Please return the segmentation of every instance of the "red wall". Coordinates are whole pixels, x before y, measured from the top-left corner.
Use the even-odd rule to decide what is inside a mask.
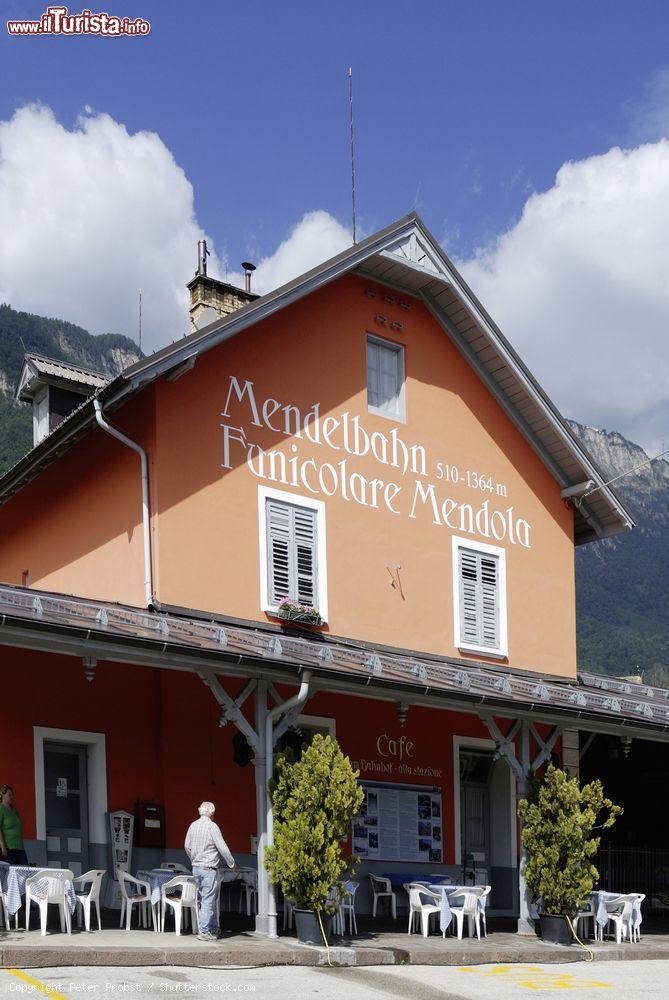
[[[217,819],[233,852],[250,852],[250,836],[256,829],[254,764],[241,768],[233,762],[232,738],[237,731],[232,725],[218,727],[219,708],[210,691],[195,674],[99,662],[92,683],[86,680],[81,659],[3,647],[0,651],[0,668],[5,678],[5,692],[11,690],[11,705],[5,704],[0,745],[0,781],[13,785],[27,839],[36,837],[33,726],[102,732],[106,735],[108,808],[133,811],[136,801],[158,802],[165,805],[167,847],[180,849],[189,823],[196,817],[198,803],[207,798],[217,805]],[[361,770],[361,780],[398,782],[441,787],[443,802],[443,843],[445,863],[454,862],[453,735],[489,737],[482,723],[474,715],[414,707],[410,708],[404,726],[400,726],[396,703],[320,692],[308,701],[304,714],[336,719],[336,736],[343,750]],[[220,679],[233,697],[242,688],[242,680]],[[403,757],[393,756],[388,741],[404,739]],[[392,764],[392,771],[383,773],[370,767],[370,762]],[[399,770],[401,765],[441,772],[424,774]],[[252,721],[253,697],[245,705],[246,716]],[[295,688],[279,687],[279,694],[289,698]],[[387,739],[378,750],[377,740],[385,735]]]

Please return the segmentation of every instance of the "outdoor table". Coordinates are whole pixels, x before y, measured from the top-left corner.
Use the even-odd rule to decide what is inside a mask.
[[[185,873],[167,869],[158,868],[149,870],[138,870],[135,877],[149,884],[151,892],[151,905],[161,904],[161,892],[162,886],[175,877],[183,876],[188,877]]]
[[[623,893],[616,893],[599,890],[591,893],[591,898],[595,912],[595,919],[600,926],[604,929],[609,921],[609,911],[606,904],[615,906],[616,902],[622,904],[628,899],[631,894]],[[634,929],[640,927],[642,920],[641,906],[640,901],[636,900],[633,904],[631,924]]]
[[[33,876],[39,871],[47,872],[51,869],[33,867],[22,865],[8,865],[3,862],[0,866],[0,877],[9,915],[13,916],[19,912],[22,904],[22,898],[25,894],[25,884],[27,879]],[[50,879],[47,875],[32,886],[32,895],[36,898],[44,898],[48,892]],[[71,913],[74,913],[76,906],[76,897],[72,880],[67,879],[65,883],[65,896]]]
[[[380,877],[384,878],[389,880],[393,888],[401,888],[405,884],[412,882],[426,885],[440,883],[447,876],[436,873],[428,873],[425,875],[416,874],[415,872],[384,872]]]
[[[427,886],[432,892],[441,894],[440,929],[444,934],[453,920],[451,905],[448,897],[454,892],[462,890],[471,891],[473,886],[465,886],[449,885],[441,883],[434,883]],[[477,906],[480,912],[484,911],[486,904],[486,898],[482,896],[477,896]],[[463,905],[455,902],[454,906]]]

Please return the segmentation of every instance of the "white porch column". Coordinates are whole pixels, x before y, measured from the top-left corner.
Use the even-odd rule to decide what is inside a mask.
[[[259,680],[255,695],[255,726],[258,739],[254,760],[255,772],[257,829],[258,844],[257,849],[258,885],[256,931],[263,934],[269,934],[269,876],[264,864],[265,849],[267,842],[267,750],[265,742],[266,736],[266,723],[268,707],[267,700],[267,681]]]
[[[519,916],[517,930],[519,934],[529,934],[534,935],[534,922],[530,914],[530,903],[531,897],[526,885],[525,874],[528,858],[528,852],[521,847],[519,870]],[[528,789],[528,777],[531,765],[530,754],[530,725],[526,720],[521,723],[520,740],[520,762],[522,770],[522,776],[517,775],[517,801],[526,796]],[[520,832],[522,837],[522,820],[520,826]]]

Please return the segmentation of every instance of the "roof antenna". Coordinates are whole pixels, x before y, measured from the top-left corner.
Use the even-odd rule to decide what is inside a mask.
[[[352,212],[352,224],[353,244],[356,245],[356,217],[355,194],[355,171],[354,148],[353,108],[352,68],[349,67],[348,75],[349,81],[349,111],[350,133],[351,176]]]
[[[139,352],[141,356],[142,350],[142,290],[140,287],[139,292],[139,313],[138,336],[138,342]]]

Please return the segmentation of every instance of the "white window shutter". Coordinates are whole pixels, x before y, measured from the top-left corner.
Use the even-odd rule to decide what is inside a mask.
[[[460,549],[460,631],[461,641],[478,644],[479,640],[478,615],[478,561],[475,553]]]
[[[498,557],[465,549],[459,549],[460,613],[460,641],[464,644],[469,644],[496,649],[500,647],[499,608],[499,586]]]
[[[286,599],[313,606],[317,605],[316,510],[304,508],[272,499],[267,499],[266,504],[268,551],[268,595],[271,606],[277,606]]]
[[[287,505],[271,500],[267,500],[266,514],[267,518],[268,562],[268,582],[269,600],[272,605],[277,605],[291,596],[291,520],[290,509]]]
[[[316,594],[316,513],[313,509],[293,507],[294,542],[295,548],[296,582],[296,599],[302,603],[315,606]]]

